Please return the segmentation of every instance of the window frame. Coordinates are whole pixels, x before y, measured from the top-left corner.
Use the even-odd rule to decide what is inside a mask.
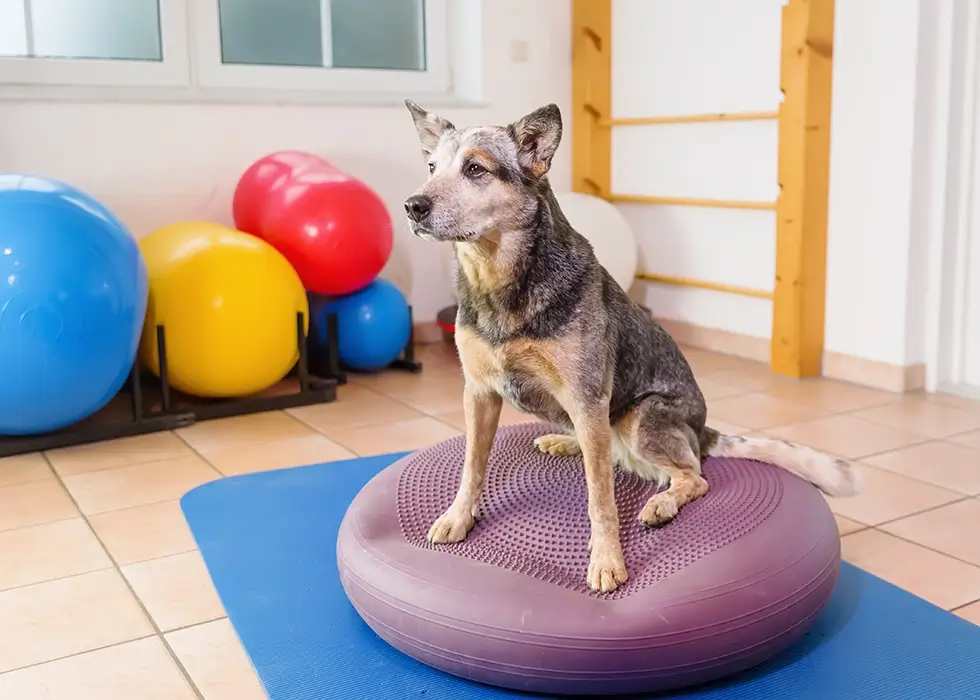
[[[162,61],[139,60],[0,57],[0,84],[20,86],[75,86],[98,87],[185,87],[189,85],[191,56],[188,50],[187,17],[187,0],[159,0],[159,18]]]
[[[305,95],[315,102],[327,98],[353,102],[412,94],[451,97],[453,88],[450,31],[452,9],[449,0],[423,0],[426,62],[425,71],[246,65],[221,63],[219,0],[159,0],[162,61],[144,61],[0,57],[0,97],[21,98],[34,91],[46,97],[68,96],[95,89],[108,90],[119,97],[147,96],[147,90],[165,89],[154,94],[182,98],[218,98],[245,94],[258,101],[273,101],[288,95],[292,101]],[[322,32],[329,33],[329,22],[323,22]],[[328,8],[330,0],[320,0]]]
[[[207,0],[193,4],[195,35],[197,84],[204,88],[221,88],[278,91],[289,90],[333,91],[344,93],[391,93],[395,92],[440,93],[450,90],[448,23],[448,0],[422,0],[424,16],[424,44],[426,70],[422,71],[224,64],[221,58],[219,0]],[[325,54],[331,49],[328,37],[329,25],[326,20],[323,24]],[[329,0],[321,0],[323,16],[328,18]]]

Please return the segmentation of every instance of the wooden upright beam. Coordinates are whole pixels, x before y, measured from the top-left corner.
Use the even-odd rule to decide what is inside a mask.
[[[572,101],[572,187],[574,191],[595,195],[608,199],[611,191],[611,135],[608,123],[611,118],[611,34],[612,0],[572,0],[572,68],[573,78]]]
[[[824,336],[826,264],[833,38],[834,28],[834,0],[789,0],[782,10],[781,86],[784,98],[779,110],[779,141],[776,266],[771,352],[771,370],[788,377],[802,378],[820,375]]]

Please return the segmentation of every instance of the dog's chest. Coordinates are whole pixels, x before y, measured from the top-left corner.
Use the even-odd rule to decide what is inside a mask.
[[[558,421],[565,415],[555,396],[564,382],[556,365],[545,352],[523,343],[492,347],[480,340],[472,341],[461,344],[461,353],[470,379],[486,386],[497,393],[514,407],[547,420]]]

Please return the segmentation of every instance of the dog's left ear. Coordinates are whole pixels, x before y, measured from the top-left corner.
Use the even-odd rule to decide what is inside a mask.
[[[518,158],[522,166],[535,177],[542,177],[548,172],[562,136],[562,120],[559,107],[555,104],[549,104],[535,110],[507,127],[518,147]]]
[[[411,100],[405,100],[405,104],[412,116],[421,141],[424,158],[428,160],[438,145],[444,133],[454,131],[454,125],[446,119],[430,113]]]

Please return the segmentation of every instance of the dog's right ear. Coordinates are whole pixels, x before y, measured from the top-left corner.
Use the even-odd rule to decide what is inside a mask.
[[[455,130],[454,125],[447,120],[425,110],[411,100],[405,100],[406,105],[412,116],[421,141],[423,155],[426,159],[430,158],[444,134]]]

